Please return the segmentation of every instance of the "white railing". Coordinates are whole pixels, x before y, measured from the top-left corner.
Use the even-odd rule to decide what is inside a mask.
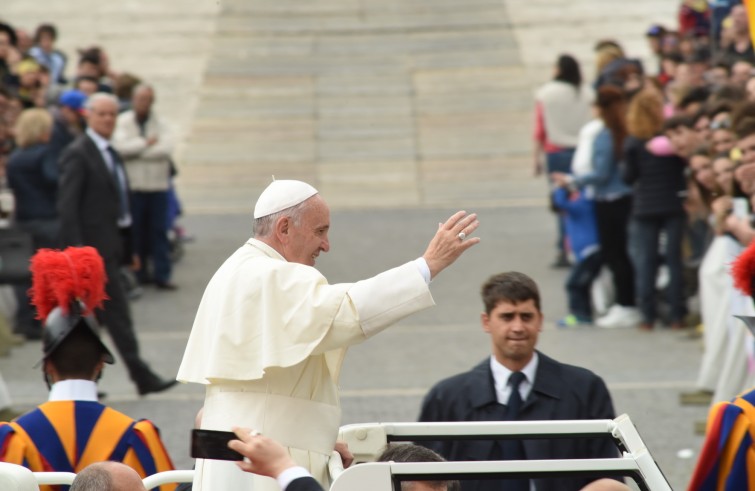
[[[338,437],[348,443],[356,461],[367,462],[344,470],[337,453],[332,457],[329,467],[334,481],[330,491],[391,491],[395,480],[401,480],[402,476],[425,477],[430,480],[439,475],[473,479],[493,475],[520,474],[537,477],[578,473],[582,475],[589,473],[631,476],[644,491],[671,491],[670,486],[644,444],[639,434],[628,416],[623,414],[614,420],[579,420],[512,422],[414,423],[375,423],[343,426]],[[600,436],[613,438],[622,453],[622,457],[603,459],[496,461],[412,463],[374,463],[388,442],[477,438],[484,439],[543,437],[559,438]],[[23,467],[0,462],[0,491],[38,491],[40,484],[71,484],[76,474],[59,472],[49,473],[33,473]],[[143,480],[146,488],[150,490],[163,484],[192,482],[194,470],[177,470],[164,472],[149,476]]]
[[[429,476],[443,474],[452,474],[468,478],[479,478],[481,474],[493,474],[500,475],[525,472],[535,477],[545,477],[557,474],[582,473],[595,470],[596,476],[603,472],[618,473],[631,476],[641,488],[653,491],[671,491],[670,485],[650,454],[629,416],[624,414],[613,420],[572,420],[550,421],[483,422],[433,423],[378,423],[347,425],[341,428],[339,439],[346,441],[357,462],[374,462],[388,443],[394,441],[432,441],[476,438],[480,439],[496,439],[508,437],[526,438],[611,437],[622,452],[622,457],[611,459],[583,459],[429,463],[423,465],[421,474]],[[415,474],[414,468],[396,462],[358,470],[362,465],[354,466],[338,474],[337,465],[332,463],[331,471],[334,481],[331,491],[346,491],[358,481],[362,481],[362,491],[377,491],[390,490],[391,475]],[[364,483],[379,482],[383,484],[367,488]]]

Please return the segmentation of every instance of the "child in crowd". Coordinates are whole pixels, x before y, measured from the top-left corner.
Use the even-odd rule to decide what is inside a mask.
[[[568,327],[592,323],[592,310],[590,300],[590,289],[593,282],[599,273],[602,265],[594,205],[593,201],[585,196],[586,192],[566,187],[559,187],[552,192],[552,201],[555,207],[564,214],[564,223],[567,237],[569,237],[571,249],[575,257],[575,261],[567,280],[566,285],[570,314],[558,322],[559,327]]]

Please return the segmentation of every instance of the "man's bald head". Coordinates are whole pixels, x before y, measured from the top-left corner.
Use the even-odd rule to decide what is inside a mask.
[[[141,478],[133,468],[121,463],[108,461],[91,464],[78,473],[69,491],[146,491]]]

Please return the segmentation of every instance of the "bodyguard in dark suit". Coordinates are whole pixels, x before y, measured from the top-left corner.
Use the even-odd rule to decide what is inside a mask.
[[[126,238],[131,221],[128,202],[128,183],[121,159],[108,142],[114,130],[118,107],[117,100],[112,95],[99,93],[91,96],[86,105],[88,130],[67,147],[60,159],[61,173],[58,195],[58,208],[61,224],[61,239],[63,244],[77,246],[86,245],[95,247],[104,259],[107,277],[106,292],[109,299],[105,301],[104,309],[98,312],[99,319],[106,327],[128,369],[130,377],[135,383],[140,394],[163,391],[175,384],[176,380],[165,380],[156,375],[140,357],[127,296],[118,270],[129,255]]]
[[[432,388],[424,399],[419,420],[425,422],[450,421],[518,421],[590,419],[611,419],[615,417],[610,395],[602,379],[586,369],[561,363],[535,350],[543,319],[537,285],[532,279],[522,273],[510,272],[491,277],[481,288],[485,311],[481,316],[483,329],[490,334],[493,354],[470,371],[442,381]],[[618,456],[618,449],[609,438],[565,438],[520,440],[432,442],[427,445],[449,460],[463,460],[611,458]],[[521,490],[530,491],[532,484],[537,491],[576,491],[594,479],[588,478],[559,477],[544,479],[520,479],[473,481],[462,481],[463,491]]]

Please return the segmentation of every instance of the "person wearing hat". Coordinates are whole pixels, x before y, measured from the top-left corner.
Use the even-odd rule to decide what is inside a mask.
[[[69,89],[62,92],[59,98],[57,107],[54,107],[50,110],[53,117],[53,127],[49,143],[49,147],[48,151],[51,159],[57,164],[64,149],[78,137],[85,129],[84,108],[87,98],[86,94],[80,91],[73,89]]]
[[[230,423],[255,429],[283,443],[299,464],[309,468],[316,479],[328,487],[327,462],[333,450],[340,421],[338,387],[339,371],[348,347],[371,337],[402,318],[434,305],[429,289],[430,280],[455,261],[465,251],[479,242],[479,238],[468,238],[479,225],[475,215],[458,212],[441,224],[422,257],[358,283],[331,285],[314,266],[319,254],[329,252],[330,215],[328,205],[313,186],[300,181],[276,180],[260,195],[254,210],[254,236],[231,255],[210,280],[201,301],[178,374],[179,381],[206,385],[202,429],[229,430]],[[231,463],[199,459],[197,465],[193,490],[244,489],[277,490],[275,480],[245,475]]]
[[[105,364],[114,364],[114,357],[98,336],[99,327],[92,313],[104,298],[104,262],[93,247],[70,247],[63,251],[42,249],[32,258],[31,267],[33,277],[32,298],[40,317],[44,318],[43,357],[40,362],[45,380],[50,390],[48,401],[10,422],[0,424],[0,461],[23,465],[35,472],[77,472],[92,463],[107,460],[123,462],[143,476],[175,469],[154,424],[147,420],[135,420],[97,401],[97,384]],[[161,491],[173,490],[174,485],[161,487]]]
[[[753,476],[755,476],[755,455],[753,451],[753,434],[755,434],[755,390],[752,386],[753,380],[751,375],[745,390],[731,400],[715,402],[709,411],[705,438],[688,489],[692,491],[752,489]],[[755,241],[751,243],[734,261],[730,268],[733,284],[746,301],[747,305],[740,304],[734,311],[743,314],[752,314],[753,304],[750,300],[755,301]],[[752,344],[752,338],[755,334],[755,315],[732,315],[743,322],[736,321],[738,333],[741,337],[739,348],[744,351],[743,346]],[[744,365],[745,361],[740,359],[740,364]],[[748,339],[744,342],[745,332]]]

